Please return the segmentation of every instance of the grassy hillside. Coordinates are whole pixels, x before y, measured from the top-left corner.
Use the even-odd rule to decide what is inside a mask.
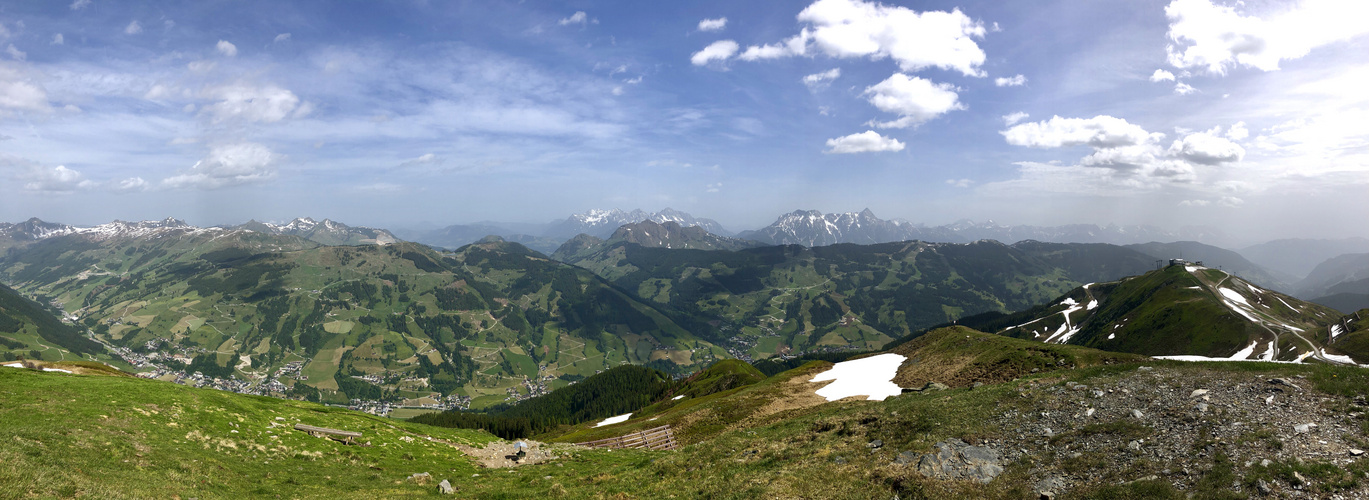
[[[42,305],[26,298],[4,285],[0,285],[0,358],[8,361],[23,357],[28,359],[57,361],[66,359],[79,360],[86,356],[104,352],[104,347],[85,337],[83,328],[78,328],[63,323]]]
[[[626,294],[588,272],[550,260],[519,245],[497,241],[483,242],[446,255],[409,242],[386,246],[322,247],[293,236],[273,236],[241,230],[171,238],[94,240],[78,236],[51,238],[9,255],[3,263],[9,279],[25,291],[53,299],[135,363],[174,371],[193,358],[208,358],[203,372],[237,372],[263,394],[287,394],[338,402],[354,399],[384,399],[410,405],[445,403],[478,408],[529,397],[566,384],[562,377],[583,377],[625,362],[684,372],[727,355],[676,323],[672,312]]]
[[[661,401],[625,423],[593,429],[586,425],[558,439],[578,441],[671,422],[687,446],[672,452],[555,450],[556,460],[506,469],[480,469],[449,443],[501,448],[486,434],[429,427],[310,404],[182,387],[153,381],[0,368],[0,430],[13,442],[0,449],[0,483],[12,497],[211,498],[278,496],[293,498],[388,498],[435,495],[435,487],[405,480],[418,471],[451,481],[461,498],[860,498],[1015,499],[1037,497],[1037,487],[1055,477],[1057,498],[1243,498],[1263,489],[1276,498],[1297,495],[1352,497],[1369,493],[1369,463],[1347,451],[1369,441],[1365,417],[1352,409],[1369,385],[1369,373],[1359,368],[1262,363],[1133,362],[1076,346],[1047,346],[1051,356],[1073,356],[1072,360],[1000,383],[896,396],[883,401],[843,400],[830,403],[812,393],[824,384],[807,382],[831,365],[817,362],[750,385],[701,397]],[[950,366],[953,360],[1027,359],[1037,344],[962,330],[941,330],[904,350],[929,366]],[[924,476],[918,469],[919,458],[953,442],[972,443],[994,453],[1001,473],[987,483]],[[295,422],[361,432],[370,446],[348,446],[291,430]],[[1316,422],[1320,426],[1308,434],[1294,431],[1291,422]],[[1202,391],[1210,392],[1212,408],[1200,408]],[[1298,386],[1268,383],[1276,377]]]
[[[1243,357],[1288,360],[1302,359],[1314,354],[1326,343],[1325,325],[1340,315],[1331,309],[1260,288],[1219,270],[1192,266],[1175,265],[1118,281],[1092,284],[1075,289],[1051,304],[995,321],[1000,334],[1046,342],[1082,345],[1110,351],[1157,355],[1190,355],[1225,357],[1244,351]]]
[[[938,244],[907,242],[867,245],[842,244],[825,247],[778,246],[736,251],[677,250],[645,247],[625,242],[594,247],[592,242],[571,242],[563,256],[647,300],[683,311],[720,330],[734,355],[752,359],[845,349],[875,349],[890,341],[925,328],[983,312],[1020,310],[1051,299],[1083,282],[1102,277],[1113,279],[1150,269],[1153,260],[1141,253],[1110,245],[1068,245],[1027,242],[1011,246],[985,241],[968,244]]]

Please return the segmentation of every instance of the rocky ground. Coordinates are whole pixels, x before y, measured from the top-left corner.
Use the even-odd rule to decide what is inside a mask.
[[[1091,380],[1093,387],[1060,378],[1032,381],[1018,389],[1025,404],[1004,412],[993,420],[1002,430],[998,439],[939,442],[933,453],[918,455],[905,452],[896,459],[931,477],[986,481],[1012,464],[1025,465],[1036,492],[1044,498],[1067,497],[1074,487],[1142,481],[1164,482],[1181,491],[1216,488],[1237,497],[1316,498],[1369,498],[1369,461],[1360,461],[1368,446],[1365,430],[1366,401],[1326,395],[1311,389],[1312,383],[1298,377],[1278,378],[1256,373],[1176,370],[1156,370],[1145,366],[1122,374]]]

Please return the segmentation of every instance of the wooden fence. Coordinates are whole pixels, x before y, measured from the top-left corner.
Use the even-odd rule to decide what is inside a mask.
[[[640,431],[622,436],[575,444],[593,448],[602,448],[625,449],[634,448],[639,449],[643,448],[655,450],[675,450],[679,446],[674,437],[670,425]]]

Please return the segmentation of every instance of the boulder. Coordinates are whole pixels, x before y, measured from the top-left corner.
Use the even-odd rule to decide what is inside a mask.
[[[936,452],[922,455],[917,462],[917,471],[925,477],[940,479],[974,480],[982,484],[990,482],[1005,470],[1000,464],[1001,457],[998,451],[982,446],[972,446],[957,438],[935,444]]]
[[[446,495],[450,495],[455,493],[455,488],[451,485],[449,481],[445,479],[439,483],[438,487],[440,493]]]
[[[426,485],[431,481],[432,477],[430,473],[424,472],[422,473],[416,473],[412,475],[407,478],[408,481],[414,482],[420,485]]]

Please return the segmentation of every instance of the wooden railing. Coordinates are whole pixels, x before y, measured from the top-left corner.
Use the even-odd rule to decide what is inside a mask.
[[[665,425],[632,433],[622,436],[575,444],[593,448],[629,449],[674,450],[679,446],[674,437],[670,425]]]

